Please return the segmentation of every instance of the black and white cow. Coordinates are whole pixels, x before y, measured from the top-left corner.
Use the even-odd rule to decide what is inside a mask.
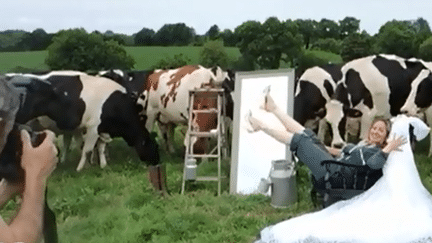
[[[360,138],[364,138],[373,119],[378,116],[387,117],[395,116],[400,113],[400,109],[405,102],[411,90],[411,84],[416,77],[426,68],[423,62],[415,59],[406,59],[393,55],[388,55],[380,54],[357,59],[349,62],[342,67],[342,78],[336,88],[334,96],[331,101],[326,104],[327,113],[325,118],[331,125],[333,135],[332,146],[337,147],[341,147],[345,143],[342,137],[348,117],[355,114],[360,116],[360,130],[359,134]]]
[[[76,171],[82,170],[88,156],[92,151],[98,141],[103,141],[98,144],[99,153],[103,154],[106,143],[112,137],[121,137],[131,146],[135,148],[141,160],[152,165],[159,164],[158,146],[155,141],[151,139],[149,133],[144,127],[140,126],[140,122],[134,101],[128,95],[125,88],[110,79],[85,75],[74,76],[52,75],[44,79],[32,77],[18,76],[12,77],[9,81],[17,87],[25,88],[24,105],[17,117],[17,122],[24,123],[40,116],[47,116],[54,121],[59,129],[71,131],[82,128],[84,144],[81,158]],[[103,155],[101,161],[101,167],[107,165]]]
[[[74,131],[61,130],[56,126],[56,122],[52,120],[46,116],[40,116],[31,120],[26,124],[34,129],[39,130],[47,129],[53,131],[57,135],[62,135],[63,143],[62,149],[60,152],[60,162],[64,163],[67,159],[71,145],[72,139],[74,137],[76,141],[82,142],[82,138],[81,131],[78,130]],[[50,71],[26,73],[6,73],[6,79],[10,79],[15,76],[20,76],[36,78],[41,79],[45,79],[53,75],[58,76],[66,76],[87,75],[86,73],[78,71],[70,70],[60,70],[56,71]],[[100,156],[101,159],[106,160],[104,155]]]
[[[328,129],[327,122],[323,119],[326,113],[325,108],[326,103],[329,102],[334,93],[337,83],[341,78],[342,74],[340,70],[341,66],[329,64],[330,65],[316,66],[308,69],[301,75],[296,84],[294,103],[294,119],[304,126],[313,130],[316,132],[321,141],[324,141],[325,134]]]
[[[405,103],[401,109],[401,113],[405,113],[409,115],[417,116],[421,116],[424,114],[427,123],[431,128],[432,126],[432,73],[431,69],[423,69],[417,77],[411,84],[411,91]],[[428,155],[430,157],[432,154],[432,136],[430,136],[431,142]],[[432,67],[432,65],[429,64]]]

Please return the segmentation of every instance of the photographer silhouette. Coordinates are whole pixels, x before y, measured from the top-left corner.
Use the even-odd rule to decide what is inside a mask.
[[[22,196],[22,200],[20,208],[16,215],[8,225],[0,216],[0,242],[37,242],[42,236],[42,232],[46,225],[44,219],[48,214],[53,213],[47,207],[45,193],[47,180],[56,167],[57,159],[57,150],[53,142],[55,135],[50,131],[43,131],[44,135],[39,137],[41,143],[37,145],[32,144],[30,134],[25,130],[19,130],[17,124],[15,124],[15,117],[20,106],[20,96],[18,92],[2,78],[0,76],[0,176],[2,179],[0,183],[0,207],[3,207],[7,201],[16,195]],[[55,232],[55,239],[49,240],[44,242],[57,241]]]

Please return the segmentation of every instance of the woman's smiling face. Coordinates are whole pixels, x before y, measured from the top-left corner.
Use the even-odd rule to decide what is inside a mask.
[[[377,144],[381,144],[385,141],[387,134],[387,127],[385,122],[381,120],[378,120],[372,125],[369,131],[369,134],[368,138],[370,143]]]

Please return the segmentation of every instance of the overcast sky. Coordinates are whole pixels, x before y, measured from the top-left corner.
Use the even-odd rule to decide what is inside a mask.
[[[263,22],[268,18],[274,16],[280,20],[311,19],[319,21],[323,18],[338,21],[348,16],[360,19],[360,29],[365,30],[372,35],[378,32],[380,26],[391,20],[414,20],[420,17],[426,19],[432,26],[432,0],[299,0],[295,1],[287,0],[219,0],[214,1],[196,0],[3,0],[1,4],[0,25],[0,31],[11,29],[19,29],[31,32],[37,28],[42,28],[49,33],[54,33],[62,29],[82,27],[89,32],[96,30],[103,32],[110,30],[116,33],[121,33],[130,35],[138,32],[144,27],[157,31],[165,24],[184,23],[188,26],[194,28],[197,34],[203,34],[208,31],[211,26],[215,24],[222,30],[227,29],[233,30],[244,22],[250,20]]]

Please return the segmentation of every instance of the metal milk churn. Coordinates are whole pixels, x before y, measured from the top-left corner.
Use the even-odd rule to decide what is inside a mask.
[[[184,175],[185,180],[196,180],[197,176],[197,160],[194,158],[187,158],[185,162],[185,166]]]
[[[286,160],[272,160],[272,166],[269,177],[271,182],[271,205],[276,208],[285,208],[297,201],[297,196],[296,181],[295,174],[294,163],[290,163]]]

